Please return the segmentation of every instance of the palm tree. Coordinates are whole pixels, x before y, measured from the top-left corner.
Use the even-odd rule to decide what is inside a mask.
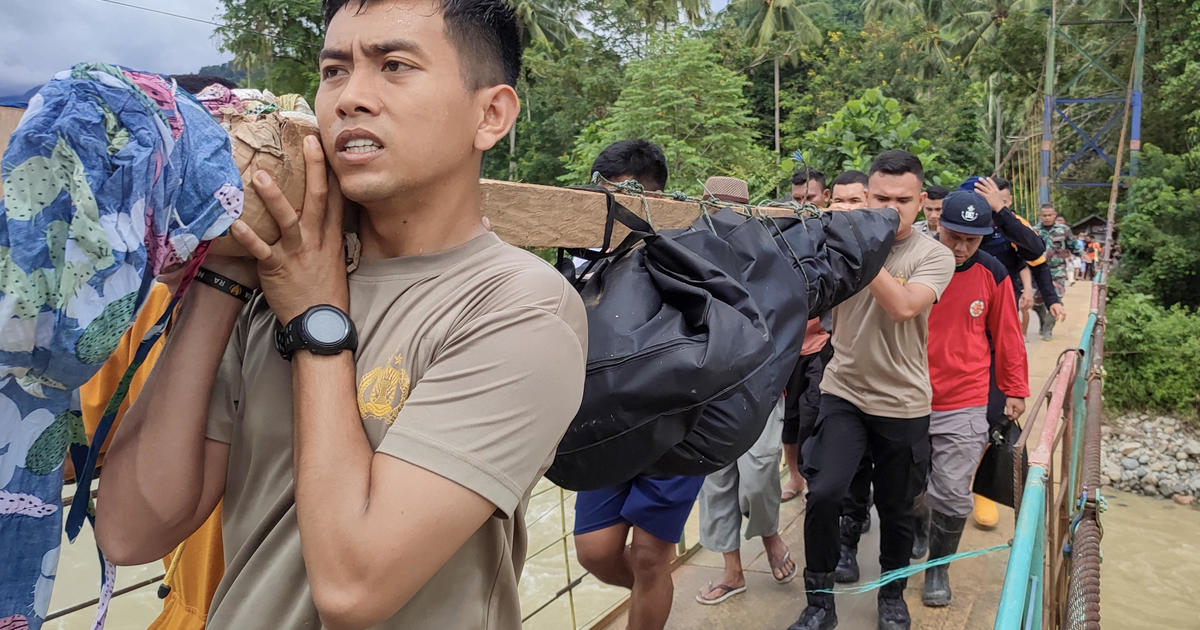
[[[526,47],[535,41],[546,42],[557,48],[574,39],[585,30],[578,18],[578,9],[573,2],[562,0],[514,0],[513,7],[524,28],[522,46]]]
[[[923,24],[923,34],[916,43],[919,52],[927,60],[923,74],[944,70],[947,57],[958,56],[966,61],[982,44],[994,40],[1004,19],[1013,12],[1038,10],[1040,0],[862,0],[865,19],[883,21],[891,19],[916,20]]]
[[[780,152],[780,112],[779,101],[781,60],[786,59],[794,63],[791,53],[801,46],[820,44],[822,33],[812,20],[812,16],[828,14],[830,10],[828,3],[800,0],[734,0],[728,5],[738,25],[745,33],[747,43],[763,52],[759,59],[771,58],[774,68],[774,149],[778,160]]]
[[[913,46],[917,58],[921,60],[920,76],[927,79],[949,69],[951,58],[960,38],[970,29],[958,17],[963,9],[963,1],[947,0],[863,0],[862,6],[865,20],[883,22],[899,20],[914,22],[919,25],[919,30],[909,43]]]
[[[688,22],[695,23],[709,11],[709,0],[630,0],[628,4],[634,13],[646,24],[661,24],[665,30],[680,22],[681,17]]]

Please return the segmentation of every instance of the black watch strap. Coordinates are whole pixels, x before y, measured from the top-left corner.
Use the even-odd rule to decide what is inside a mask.
[[[253,296],[254,290],[231,279],[225,276],[200,266],[195,275],[195,280],[238,299],[245,303],[249,302]]]
[[[275,340],[276,348],[282,358],[290,361],[296,350],[306,350],[319,355],[334,355],[345,351],[356,352],[358,345],[357,331],[349,315],[339,308],[325,303],[311,307],[286,324],[276,321]],[[305,331],[305,320],[321,311],[336,313],[345,325],[345,336],[338,340],[321,341],[310,337]]]

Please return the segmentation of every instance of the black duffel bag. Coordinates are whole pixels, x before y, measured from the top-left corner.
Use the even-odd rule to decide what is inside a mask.
[[[822,213],[815,217],[750,218],[726,208],[693,223],[692,235],[714,230],[742,263],[738,275],[763,314],[772,336],[773,354],[766,364],[724,397],[707,404],[688,435],[645,472],[657,475],[706,475],[731,464],[754,444],[764,429],[770,413],[780,397],[799,357],[809,316],[818,316],[861,290],[879,273],[892,245],[900,216],[893,210],[864,210]],[[679,236],[679,242],[714,260],[722,260],[710,240],[691,238],[689,234]],[[810,299],[817,302],[817,308],[810,306]]]
[[[697,220],[689,231],[677,237],[678,243],[713,261],[735,260],[738,267],[725,270],[737,275],[759,308],[771,334],[772,355],[764,364],[726,396],[705,405],[698,420],[681,442],[672,447],[645,472],[654,475],[706,475],[729,465],[757,441],[799,356],[807,323],[808,293],[805,281],[795,270],[794,264],[774,242],[771,219],[751,218],[727,208]]]
[[[729,394],[769,360],[774,350],[765,318],[735,273],[740,264],[730,248],[712,232],[687,237],[695,241],[712,240],[707,257],[677,241],[688,230],[658,232],[607,195],[609,200],[605,249],[615,221],[631,229],[631,233],[614,252],[587,255],[607,258],[590,268],[586,280],[576,283],[588,312],[589,339],[585,387],[581,407],[565,433],[547,477],[566,489],[587,490],[619,484],[645,471],[691,432],[705,404]]]

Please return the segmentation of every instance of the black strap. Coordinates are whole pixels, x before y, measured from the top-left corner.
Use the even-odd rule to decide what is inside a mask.
[[[249,302],[253,296],[254,290],[231,279],[225,276],[200,266],[195,275],[196,281],[216,289],[222,292],[238,299],[245,303]]]
[[[584,248],[559,248],[557,253],[560,272],[563,268],[562,264],[567,255],[573,256],[587,260],[590,264],[579,274],[573,272],[567,277],[578,289],[578,284],[588,277],[599,261],[619,258],[627,253],[643,240],[655,234],[655,230],[649,222],[641,218],[615,199],[613,192],[605,187],[595,186],[575,186],[570,189],[603,193],[606,198],[606,216],[604,234],[602,245],[598,251]],[[613,250],[611,243],[616,222],[619,222],[630,230],[630,234]]]
[[[612,191],[606,188],[598,186],[576,186],[571,189],[598,192],[606,195],[606,218],[603,242],[601,249],[603,253],[610,249],[615,222],[619,222],[633,232],[644,233],[647,237],[655,232],[650,223],[638,216],[616,200]],[[601,254],[600,258],[606,257]],[[598,252],[589,252],[594,254]]]

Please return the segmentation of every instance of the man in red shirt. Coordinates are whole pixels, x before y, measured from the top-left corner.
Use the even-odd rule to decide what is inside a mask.
[[[931,312],[929,322],[928,362],[932,392],[932,412],[930,417],[931,465],[926,494],[931,519],[929,560],[954,554],[973,504],[970,484],[974,470],[987,442],[990,351],[989,336],[995,351],[996,382],[1006,396],[1005,415],[1014,420],[1023,413],[1028,392],[1027,360],[1018,320],[1011,278],[1003,264],[979,248],[983,237],[992,233],[991,214],[987,200],[975,192],[955,191],[946,196],[938,229],[938,240],[953,252],[956,266],[952,279]],[[926,570],[922,602],[927,606],[946,606],[952,601],[946,564]]]

